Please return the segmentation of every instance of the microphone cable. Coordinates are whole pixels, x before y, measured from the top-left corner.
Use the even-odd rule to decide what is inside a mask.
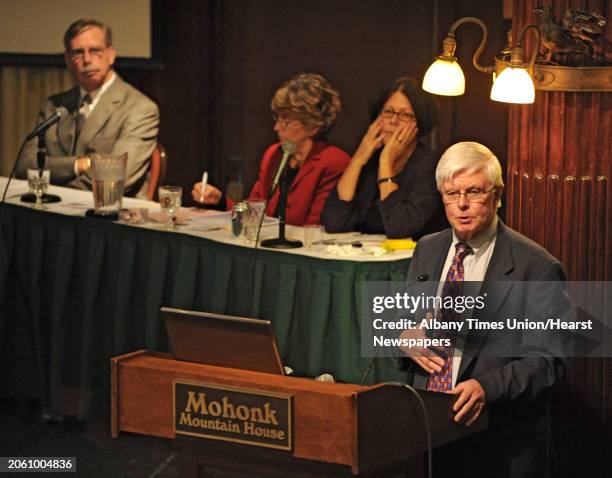
[[[404,388],[410,391],[416,398],[420,405],[422,412],[426,435],[427,445],[427,452],[428,456],[427,465],[428,469],[426,474],[429,478],[433,478],[432,446],[431,429],[427,408],[422,398],[418,392],[415,388],[407,384],[399,382],[389,382],[388,384]]]

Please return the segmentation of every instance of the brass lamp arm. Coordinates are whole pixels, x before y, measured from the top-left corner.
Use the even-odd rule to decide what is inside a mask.
[[[481,42],[474,54],[473,59],[473,64],[476,69],[484,73],[491,73],[495,70],[495,66],[483,66],[478,63],[479,58],[485,46],[488,35],[487,27],[480,19],[473,17],[465,17],[456,21],[451,27],[443,43],[444,52],[442,56],[449,56],[453,57],[456,45],[455,36],[455,30],[461,25],[465,23],[475,23],[482,29],[483,35]]]
[[[536,25],[532,24],[527,24],[521,31],[519,35],[519,40],[515,47],[512,49],[511,58],[511,65],[516,65],[520,64],[521,66],[524,60],[523,45],[525,33],[532,28],[536,36],[537,45],[532,54],[531,59],[529,65],[529,74],[533,79],[533,70],[536,58],[539,52],[541,43],[541,37],[540,32]]]

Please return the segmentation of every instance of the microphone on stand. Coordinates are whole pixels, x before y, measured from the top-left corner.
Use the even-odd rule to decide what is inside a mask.
[[[294,155],[297,150],[297,146],[294,142],[287,140],[281,146],[283,153],[281,161],[273,179],[271,187],[267,198],[271,198],[275,191],[278,186],[281,177],[286,168],[290,158]]]
[[[364,373],[360,382],[360,385],[364,385],[365,382],[374,364],[379,352],[380,348],[377,346],[374,356],[368,365]],[[422,273],[417,276],[416,280],[420,282],[425,282],[429,280],[429,275],[426,273]],[[400,356],[395,357],[399,363],[399,369],[402,369],[402,362],[407,358]]]
[[[295,153],[297,149],[297,145],[291,141],[285,141],[282,145],[283,155],[281,161],[273,179],[268,196],[268,202],[276,190],[280,183],[280,194],[277,208],[279,221],[279,234],[277,239],[268,239],[261,241],[261,246],[266,248],[283,249],[299,248],[303,245],[301,241],[291,240],[285,238],[286,205],[289,186],[285,181],[281,181],[281,178],[286,169],[290,159]]]
[[[34,130],[27,135],[26,142],[38,136],[38,142],[37,163],[40,177],[42,177],[45,166],[47,153],[46,149],[45,134],[50,127],[57,123],[63,118],[67,117],[69,114],[68,110],[64,107],[61,106],[56,109],[54,113],[35,127]],[[51,203],[60,202],[61,198],[57,195],[45,193],[42,194],[41,199],[42,203]],[[36,201],[36,196],[32,193],[26,193],[19,198],[24,202],[35,203]]]
[[[63,118],[67,117],[69,114],[68,110],[64,107],[59,106],[54,113],[42,122],[36,126],[34,130],[27,135],[26,140],[32,139],[38,135],[46,132],[50,127],[58,122]]]

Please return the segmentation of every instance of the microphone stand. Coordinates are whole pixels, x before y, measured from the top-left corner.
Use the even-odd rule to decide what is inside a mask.
[[[302,247],[303,245],[301,241],[285,239],[286,211],[286,205],[289,186],[283,177],[279,184],[280,194],[278,205],[279,229],[278,239],[266,239],[261,242],[261,247],[277,249],[290,249]],[[283,175],[286,176],[286,171]]]
[[[38,132],[38,141],[37,145],[38,149],[37,154],[37,161],[39,176],[42,178],[45,167],[46,157],[47,153],[46,148],[46,142],[45,138],[46,130]],[[61,201],[60,196],[52,194],[43,193],[41,200],[42,203],[56,203]],[[32,203],[36,203],[36,196],[32,193],[26,193],[20,197],[22,202]]]

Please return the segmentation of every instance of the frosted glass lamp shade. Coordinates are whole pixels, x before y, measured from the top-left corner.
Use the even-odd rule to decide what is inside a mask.
[[[462,95],[465,90],[465,78],[461,68],[456,61],[437,59],[428,69],[424,77],[422,87],[424,90],[434,94],[448,96],[455,96]]]
[[[496,101],[509,103],[526,104],[534,103],[535,97],[535,90],[533,81],[526,69],[522,67],[507,67],[498,75],[492,87],[490,98]]]

